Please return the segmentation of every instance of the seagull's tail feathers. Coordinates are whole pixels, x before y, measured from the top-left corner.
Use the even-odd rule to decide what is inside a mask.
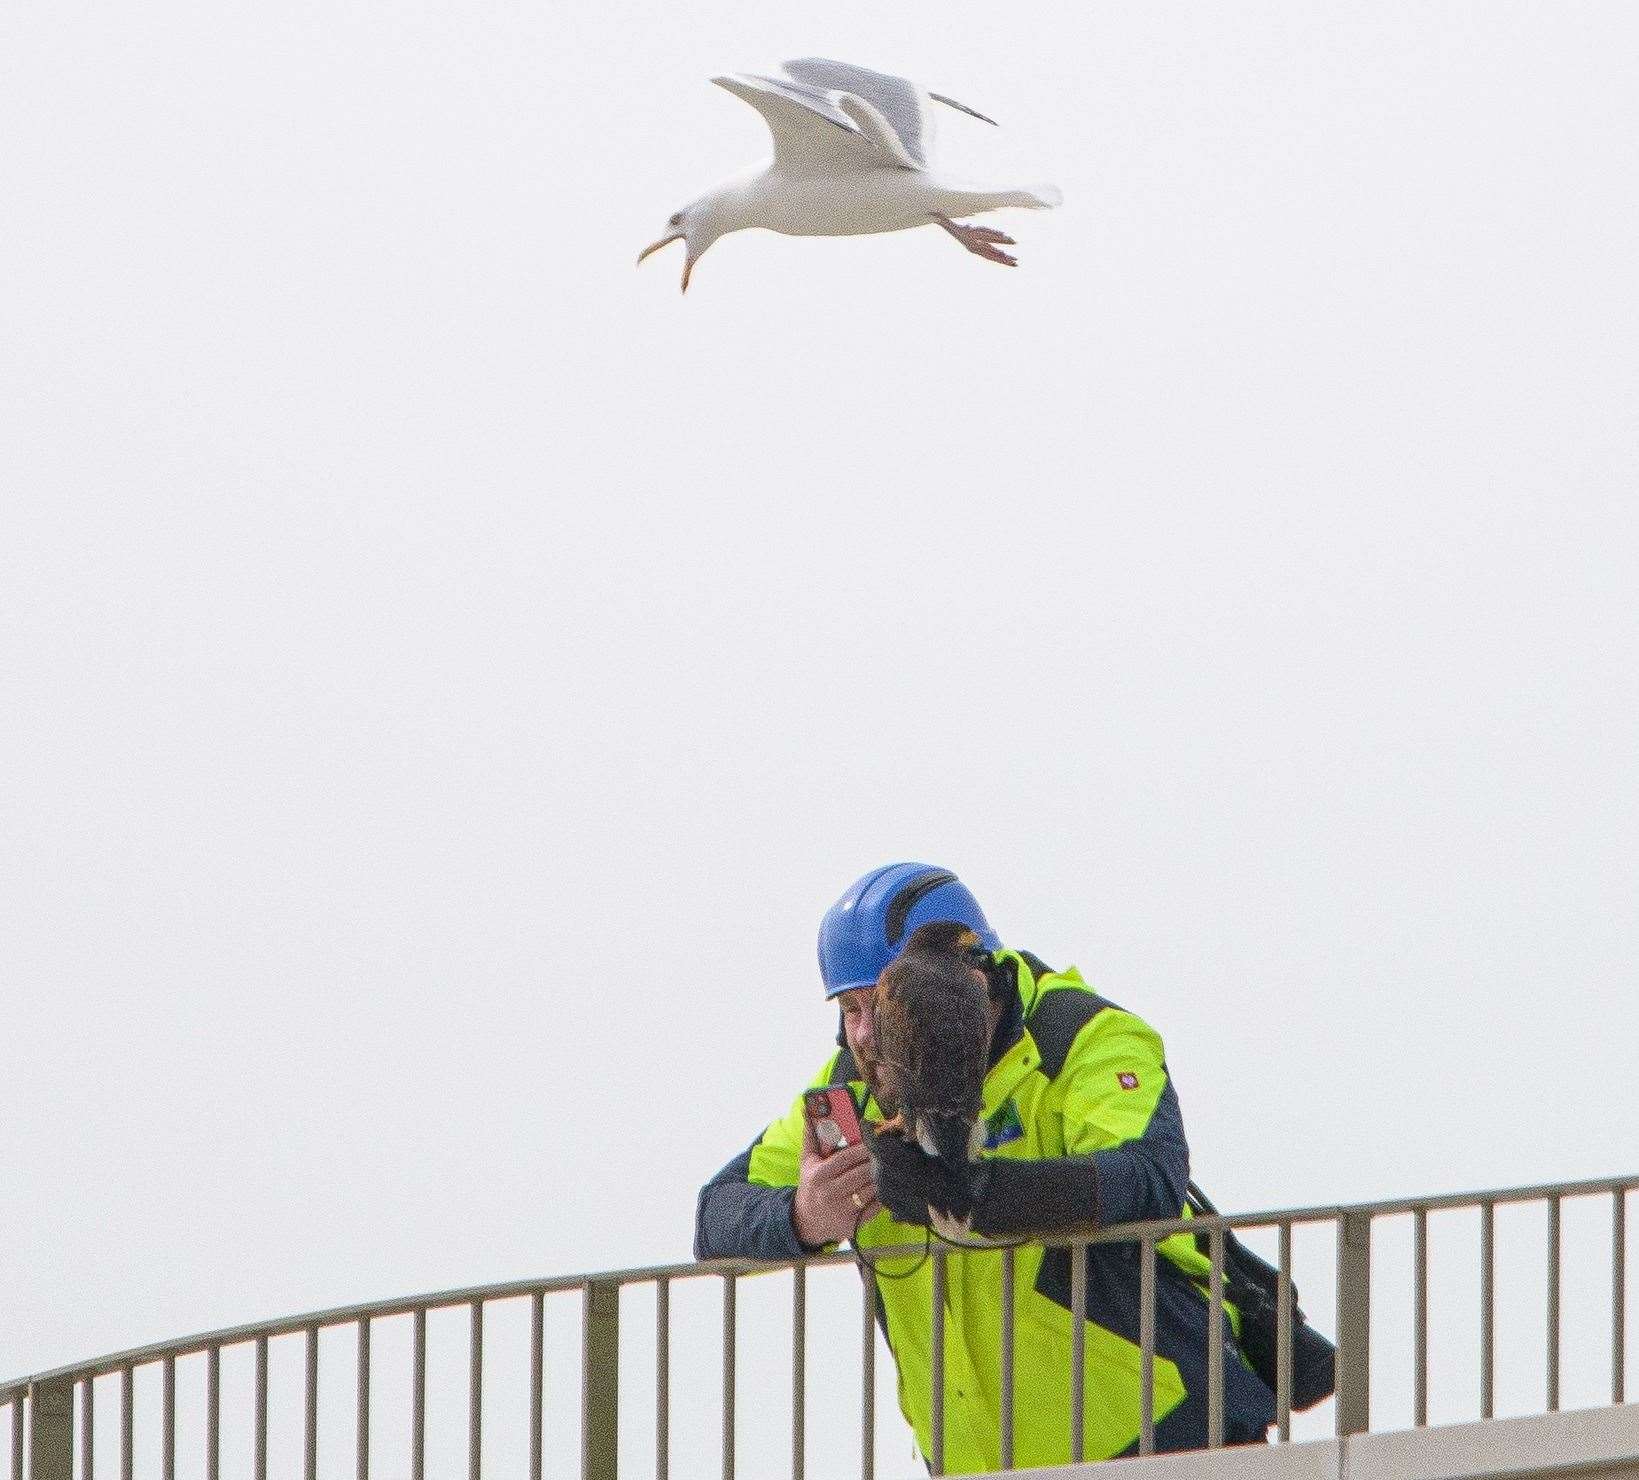
[[[1062,193],[1056,185],[1043,184],[1028,187],[1000,190],[958,187],[944,193],[940,203],[945,215],[960,216],[1011,208],[1044,209],[1056,207],[1062,203]]]
[[[1063,203],[1063,194],[1059,187],[1051,183],[1032,186],[1016,192],[1016,198],[1008,203],[1027,208],[1055,208]]]
[[[1046,209],[1059,206],[1063,201],[1062,191],[1054,184],[1040,184],[1022,188],[974,193],[970,198],[974,204],[966,206],[967,210],[991,210],[1011,208]]]

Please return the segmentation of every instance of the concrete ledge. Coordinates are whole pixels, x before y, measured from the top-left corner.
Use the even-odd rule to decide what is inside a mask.
[[[1563,1476],[1587,1480],[1639,1480],[1639,1403],[1614,1407],[1397,1431],[1258,1448],[1242,1448],[1014,1472],[1016,1480],[1543,1480]]]
[[[1262,1447],[1239,1447],[1225,1450],[1107,1461],[1102,1463],[1006,1472],[1017,1480],[1111,1480],[1263,1480],[1340,1480],[1338,1465],[1340,1441],[1324,1440]]]
[[[1357,1436],[1346,1442],[1346,1480],[1464,1480],[1468,1477],[1532,1477],[1591,1473],[1639,1476],[1639,1405],[1624,1406]]]

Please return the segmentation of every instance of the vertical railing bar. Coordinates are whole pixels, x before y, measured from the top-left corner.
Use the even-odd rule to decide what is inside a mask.
[[[1547,1360],[1546,1387],[1547,1412],[1557,1412],[1560,1404],[1561,1312],[1561,1199],[1557,1194],[1548,1198],[1547,1306],[1546,1319]]]
[[[26,1382],[28,1426],[27,1472],[31,1480],[74,1480],[75,1470],[76,1389],[84,1379],[71,1375],[41,1380],[32,1378]]]
[[[669,1408],[670,1346],[669,1279],[662,1277],[657,1282],[656,1327],[656,1480],[669,1480]]]
[[[1372,1212],[1363,1210],[1345,1211],[1337,1218],[1337,1389],[1334,1427],[1339,1438],[1370,1430],[1370,1320]]]
[[[945,1352],[946,1328],[945,1321],[946,1283],[948,1276],[948,1256],[942,1247],[932,1254],[931,1307],[931,1436],[933,1453],[929,1458],[931,1476],[944,1475],[945,1427]]]
[[[591,1480],[596,1468],[593,1422],[595,1345],[597,1340],[596,1307],[598,1288],[595,1282],[588,1281],[583,1290],[581,1333],[581,1415],[582,1480]]]
[[[1625,1270],[1626,1236],[1625,1188],[1617,1188],[1613,1192],[1612,1258],[1612,1403],[1619,1405],[1625,1403],[1626,1274]]]
[[[1493,1418],[1494,1400],[1494,1244],[1495,1206],[1490,1201],[1481,1204],[1481,1313],[1481,1420]]]
[[[120,1447],[121,1453],[121,1480],[133,1480],[134,1468],[134,1370],[129,1364],[121,1368],[121,1417],[120,1421],[121,1431]]]
[[[24,1449],[25,1445],[24,1414],[24,1399],[21,1391],[16,1391],[10,1401],[11,1415],[11,1480],[23,1480]]]
[[[1002,1290],[1000,1454],[1000,1465],[1003,1470],[1013,1469],[1016,1382],[1015,1353],[1016,1249],[1010,1244],[1002,1250]]]
[[[1288,1443],[1291,1439],[1291,1412],[1293,1369],[1293,1329],[1292,1226],[1290,1222],[1281,1222],[1279,1227],[1277,1298],[1276,1394],[1277,1402],[1277,1432],[1280,1443]]]
[[[80,1384],[80,1402],[81,1480],[94,1480],[94,1406],[93,1377],[87,1376]]]
[[[175,1356],[168,1356],[164,1359],[162,1371],[162,1470],[163,1480],[175,1480],[175,1443],[176,1435],[175,1412]]]
[[[481,1298],[470,1303],[468,1450],[468,1480],[481,1480],[482,1464],[482,1375],[483,1353],[483,1302]]]
[[[792,1480],[804,1480],[806,1438],[805,1434],[806,1266],[800,1262],[793,1265],[792,1319]]]
[[[427,1313],[424,1307],[414,1311],[413,1324],[411,1442],[411,1480],[424,1480],[425,1454],[425,1413]]]
[[[318,1403],[319,1333],[315,1325],[306,1329],[304,1383],[304,1480],[317,1480],[318,1428]]]
[[[1083,1242],[1071,1245],[1071,1309],[1070,1313],[1071,1351],[1070,1453],[1072,1462],[1079,1463],[1084,1459],[1085,1437],[1085,1349],[1086,1287],[1088,1247]]]
[[[1214,1226],[1209,1236],[1209,1253],[1210,1257],[1207,1366],[1208,1378],[1208,1449],[1222,1448],[1224,1441],[1224,1274],[1225,1238],[1222,1226]]]
[[[529,1450],[530,1480],[542,1480],[543,1471],[544,1409],[544,1291],[535,1291],[531,1297],[531,1316],[529,1361],[530,1383]]]
[[[253,1463],[253,1480],[267,1480],[268,1434],[268,1406],[269,1338],[264,1335],[257,1337],[255,1347]]]
[[[371,1317],[363,1316],[357,1321],[356,1428],[356,1480],[368,1480],[370,1460],[370,1433]]]
[[[1428,1209],[1418,1208],[1414,1210],[1414,1308],[1413,1312],[1414,1364],[1414,1427],[1426,1427],[1428,1419]]]
[[[31,1480],[73,1480],[75,1464],[74,1434],[77,1378],[70,1376],[44,1380],[30,1380],[27,1385],[29,1427],[27,1469]]]
[[[876,1330],[876,1276],[873,1268],[867,1263],[861,1270],[863,1298],[861,1369],[862,1379],[861,1402],[862,1425],[861,1446],[861,1480],[874,1480],[875,1472]]]
[[[736,1313],[737,1277],[731,1272],[723,1277],[722,1331],[722,1480],[734,1480],[736,1419],[735,1406],[736,1366]]]
[[[1156,1242],[1153,1236],[1147,1236],[1140,1241],[1140,1424],[1139,1455],[1153,1455],[1155,1442],[1155,1410],[1156,1288]]]
[[[206,1453],[205,1460],[206,1480],[218,1480],[220,1465],[220,1347],[213,1345],[207,1351]]]
[[[581,1334],[581,1480],[615,1480],[619,1472],[619,1419],[620,1347],[619,1312],[622,1284],[616,1279],[589,1279],[582,1285],[583,1299]]]

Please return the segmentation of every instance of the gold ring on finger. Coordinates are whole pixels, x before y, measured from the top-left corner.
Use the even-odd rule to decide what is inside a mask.
[[[852,1203],[856,1210],[863,1211],[864,1204],[858,1191],[854,1191],[850,1195]]]

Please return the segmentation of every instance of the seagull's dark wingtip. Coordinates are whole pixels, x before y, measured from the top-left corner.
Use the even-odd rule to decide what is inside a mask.
[[[935,100],[993,126],[1000,126],[997,121],[982,113],[950,97],[930,91],[929,96]]]

